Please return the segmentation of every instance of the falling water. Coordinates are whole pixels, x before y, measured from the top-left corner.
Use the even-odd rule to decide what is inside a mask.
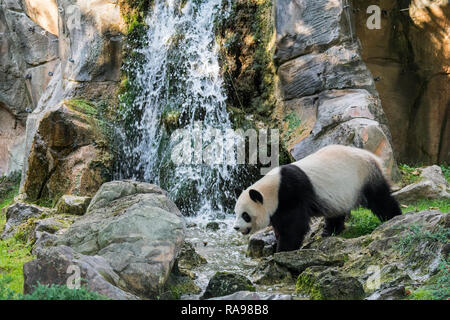
[[[229,132],[232,127],[226,108],[226,102],[218,58],[218,45],[216,44],[214,30],[215,20],[219,17],[223,18],[222,0],[209,0],[205,1],[191,0],[184,2],[156,0],[152,12],[147,19],[148,30],[145,38],[146,45],[138,51],[144,58],[144,62],[134,67],[137,72],[136,85],[142,89],[133,104],[133,113],[141,115],[134,125],[139,138],[135,143],[126,143],[125,152],[129,159],[136,159],[128,164],[129,177],[158,184],[168,192],[185,214],[196,214],[200,212],[209,212],[224,213],[234,197],[234,192],[230,192],[234,182],[233,177],[238,169],[235,163],[218,159],[214,143],[214,128],[227,142],[237,140]],[[171,158],[173,151],[177,148],[187,149],[181,143],[178,129],[182,129],[193,138],[202,138],[203,151],[194,146],[191,160],[184,163],[174,163]],[[218,158],[228,156],[233,151],[225,149]],[[224,146],[229,148],[230,144],[225,142]]]

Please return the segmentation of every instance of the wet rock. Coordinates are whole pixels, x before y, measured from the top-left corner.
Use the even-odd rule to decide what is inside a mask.
[[[247,256],[254,258],[258,258],[272,255],[275,251],[277,242],[274,232],[271,228],[266,230],[256,233],[250,237],[248,246],[247,251]]]
[[[191,271],[193,268],[207,263],[206,259],[197,253],[191,243],[185,241],[178,256],[177,261],[178,268],[181,273],[186,275],[192,278],[196,278],[195,274]]]
[[[208,222],[206,226],[206,228],[207,230],[216,231],[220,229],[220,226],[218,222],[217,222],[211,221],[213,222]]]
[[[241,275],[231,273],[221,272],[217,272],[210,280],[206,289],[201,299],[207,299],[215,297],[225,296],[240,291],[256,291],[251,281],[245,277]]]
[[[298,249],[300,250],[293,251],[281,252],[275,253],[273,258],[276,263],[294,272],[301,273],[307,268],[313,266],[342,266],[344,263],[344,257],[338,256],[329,256],[318,250],[312,249]]]
[[[80,217],[58,240],[58,244],[69,246],[79,253],[89,255],[98,255],[104,258],[118,275],[123,283],[121,287],[125,290],[144,297],[155,297],[161,292],[184,242],[185,230],[184,219],[174,203],[168,199],[165,192],[155,185],[131,181],[115,181],[104,184],[93,198],[85,215]]]
[[[63,195],[59,200],[56,206],[57,212],[62,214],[83,215],[86,211],[92,198],[90,197],[81,197],[70,195]]]
[[[44,249],[37,251],[37,258],[34,260],[25,264],[23,268],[24,280],[24,294],[32,293],[34,287],[38,282],[42,284],[49,284],[72,285],[75,273],[79,271],[79,276],[86,281],[82,283],[91,291],[97,292],[112,299],[123,300],[137,299],[137,297],[120,289],[121,283],[121,279],[104,258],[97,256],[88,256],[77,253],[67,246],[58,246]]]
[[[368,297],[365,299],[370,300],[400,300],[405,298],[406,296],[406,291],[404,285],[400,285],[396,287],[391,287],[389,288],[376,291]]]
[[[207,299],[210,300],[292,300],[292,296],[284,294],[275,294],[261,293],[249,291],[240,291],[229,295],[213,298]]]
[[[421,175],[420,174],[421,179],[417,182],[409,185],[394,193],[392,195],[402,202],[409,203],[414,202],[421,199],[446,199],[450,198],[450,194],[447,190],[449,189],[449,185],[444,176],[440,167],[436,165],[432,165],[423,169]]]
[[[291,274],[287,268],[280,265],[274,262],[273,259],[271,259],[262,262],[256,269],[252,275],[256,278],[255,281],[256,284],[269,285],[286,282],[291,282],[293,279]]]
[[[37,218],[41,216],[45,213],[45,209],[41,207],[34,205],[21,202],[16,202],[7,208],[6,213],[6,223],[2,233],[2,239],[8,238],[14,235],[17,231],[17,227],[22,224],[33,218]]]
[[[309,267],[299,275],[296,287],[296,292],[309,295],[311,299],[316,300],[359,300],[364,297],[365,293],[361,284],[356,278],[345,275],[335,269],[323,267]]]

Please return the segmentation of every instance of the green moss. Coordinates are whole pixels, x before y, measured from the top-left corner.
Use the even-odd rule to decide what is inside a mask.
[[[296,284],[296,288],[295,293],[305,294],[309,296],[311,300],[322,300],[323,298],[318,285],[314,277],[304,272],[304,273],[300,274],[298,277]]]
[[[261,121],[267,124],[274,124],[271,116],[276,104],[274,79],[276,71],[272,58],[274,50],[272,43],[274,32],[274,20],[272,14],[272,0],[239,0],[233,1],[229,14],[216,18],[216,30],[217,40],[220,45],[220,60],[228,99],[229,109],[235,125],[244,128],[245,116],[250,114],[254,115],[256,121]],[[227,1],[222,6],[227,7]],[[245,112],[236,112],[237,109]]]
[[[95,117],[98,115],[98,111],[96,107],[94,105],[87,101],[82,99],[68,99],[70,100],[65,100],[65,104],[70,108],[73,110],[80,112],[87,115]]]

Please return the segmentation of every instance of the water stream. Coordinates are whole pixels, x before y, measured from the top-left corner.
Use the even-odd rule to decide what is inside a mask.
[[[233,163],[233,150],[227,149],[239,138],[230,133],[232,126],[226,108],[226,101],[218,58],[218,47],[215,40],[214,27],[216,18],[223,18],[227,13],[222,10],[222,0],[190,0],[183,2],[172,0],[156,0],[152,11],[147,19],[148,31],[145,40],[147,44],[138,52],[146,59],[137,66],[137,84],[142,90],[134,102],[132,111],[139,115],[134,124],[139,137],[135,143],[126,143],[124,152],[128,158],[138,160],[129,162],[129,178],[155,183],[164,188],[186,216],[189,224],[195,226],[187,229],[187,240],[193,244],[197,252],[206,258],[208,263],[193,271],[197,274],[196,283],[204,290],[210,278],[218,271],[236,272],[248,276],[259,262],[244,256],[249,239],[232,230],[232,209],[235,199],[233,188],[243,180],[246,169]],[[189,151],[192,156],[174,164],[173,150]],[[214,131],[223,138],[223,150],[217,154],[212,137]],[[221,228],[216,231],[206,230],[206,223],[213,220],[220,221]],[[178,134],[180,128],[191,137],[186,146]],[[197,137],[201,137],[202,148],[197,149]],[[260,287],[259,291],[270,291],[274,289]],[[199,296],[186,296],[185,299],[195,299]]]

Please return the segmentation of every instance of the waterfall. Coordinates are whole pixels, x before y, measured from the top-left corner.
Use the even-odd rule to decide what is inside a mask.
[[[129,160],[122,164],[126,169],[128,178],[146,181],[157,184],[167,191],[172,198],[185,214],[204,212],[224,213],[234,200],[234,178],[240,170],[233,160],[233,142],[238,138],[232,134],[232,127],[226,107],[226,102],[218,57],[218,46],[215,40],[214,25],[217,18],[223,18],[222,0],[188,0],[182,3],[172,0],[156,0],[152,12],[147,18],[148,31],[144,40],[146,44],[137,52],[145,59],[131,66],[136,74],[136,84],[140,90],[132,105],[132,112],[136,117],[134,134],[137,138],[127,140],[124,147],[124,158]],[[181,152],[193,151],[190,161],[173,162],[173,153],[177,148]],[[214,140],[218,135],[223,141],[224,150],[217,150]],[[182,143],[180,132],[192,136],[187,145]],[[197,144],[199,138],[202,146]],[[230,158],[223,162],[224,157]]]

